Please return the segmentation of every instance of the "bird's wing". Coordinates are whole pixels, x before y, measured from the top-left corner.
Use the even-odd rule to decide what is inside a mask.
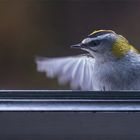
[[[37,69],[40,72],[45,72],[47,76],[48,77],[52,78],[54,77],[58,77],[58,80],[60,84],[65,84],[69,82],[71,86],[72,89],[77,89],[79,88],[83,90],[93,90],[93,81],[92,83],[93,73],[94,63],[95,61],[93,57],[90,57],[86,55],[81,55],[79,56],[68,57],[58,58],[38,58],[36,59]]]

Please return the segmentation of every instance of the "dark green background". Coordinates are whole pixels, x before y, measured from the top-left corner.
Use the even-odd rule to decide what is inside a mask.
[[[69,48],[70,45],[78,42],[94,30],[99,29],[111,29],[115,31],[120,34],[124,35],[130,42],[132,44],[138,48],[140,43],[140,0],[0,0],[0,88],[3,89],[68,89],[68,87],[62,87],[58,86],[56,78],[55,80],[47,79],[44,74],[36,72],[36,66],[34,60],[35,56],[43,56],[52,57],[73,55],[81,53],[81,52],[77,50],[73,50]]]

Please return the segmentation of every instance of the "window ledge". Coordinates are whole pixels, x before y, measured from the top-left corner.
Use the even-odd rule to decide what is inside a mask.
[[[0,90],[0,111],[92,111],[90,112],[99,111],[114,111],[112,112],[119,111],[140,111],[140,92],[136,91],[120,91],[106,92],[86,91],[63,91],[57,90],[59,91],[47,90]]]

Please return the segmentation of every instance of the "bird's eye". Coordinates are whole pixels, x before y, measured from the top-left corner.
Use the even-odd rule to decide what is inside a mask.
[[[90,42],[87,44],[90,46],[98,46],[100,44],[100,40],[94,40]]]

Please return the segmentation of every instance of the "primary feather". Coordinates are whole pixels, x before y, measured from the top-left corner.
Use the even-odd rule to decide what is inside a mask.
[[[93,76],[93,72],[94,66],[95,61],[93,57],[90,57],[86,55],[79,55],[81,56],[58,58],[37,58],[36,60],[37,66],[37,70],[40,72],[45,72],[47,76],[48,77],[52,78],[54,77],[58,77],[58,80],[60,84],[63,84],[70,83],[71,88],[75,89],[79,89],[79,88],[83,90],[92,90],[94,89],[92,80]]]

